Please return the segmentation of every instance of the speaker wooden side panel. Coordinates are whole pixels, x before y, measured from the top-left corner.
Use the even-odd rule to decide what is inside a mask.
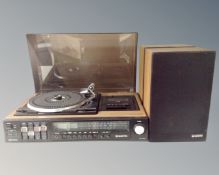
[[[144,89],[144,74],[145,58],[145,48],[146,47],[142,46],[140,48],[140,55],[139,70],[139,94],[142,101],[143,101]]]
[[[151,106],[151,89],[152,73],[152,65],[153,61],[152,56],[152,52],[149,50],[148,50],[145,55],[145,59],[144,74],[144,87],[143,102],[143,106],[144,106],[147,113],[150,118]]]
[[[209,112],[210,104],[213,75],[215,56],[214,52],[195,49],[189,49],[189,51],[183,50],[185,51],[169,52],[170,51],[162,52],[154,52],[150,57],[154,64],[148,63],[151,67],[151,74],[150,105],[145,107],[150,116],[149,131],[149,141],[202,141],[206,139]],[[145,67],[147,66],[145,62]]]

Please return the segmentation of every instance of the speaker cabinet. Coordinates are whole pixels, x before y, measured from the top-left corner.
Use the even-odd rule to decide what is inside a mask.
[[[138,86],[145,109],[149,116],[149,141],[202,141],[206,140],[207,129],[209,112],[212,86],[215,57],[215,52],[210,50],[196,47],[162,47],[141,48],[141,53],[140,64],[145,63],[140,71],[140,80],[143,85]]]

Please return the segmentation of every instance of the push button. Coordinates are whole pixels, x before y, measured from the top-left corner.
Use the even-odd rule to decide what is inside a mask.
[[[87,139],[92,139],[92,135],[90,134],[89,133],[87,137],[89,138]]]
[[[41,127],[39,126],[34,126],[34,131],[36,132],[40,132],[41,131]]]
[[[67,135],[63,134],[65,135],[62,135],[62,137],[63,139],[67,139]]]
[[[85,141],[87,139],[87,135],[83,135],[82,137]]]
[[[29,138],[31,140],[35,139],[34,138],[34,132],[35,131],[31,130],[30,131],[29,130],[27,134]]]
[[[47,140],[47,127],[45,123],[43,123],[45,122],[41,123],[40,132],[41,130],[41,136],[42,140]]]
[[[41,125],[41,130],[42,132],[46,132],[47,130],[47,126],[45,125]]]
[[[47,140],[47,132],[41,132],[41,136],[42,140]]]
[[[23,122],[22,124],[21,122],[21,132],[22,138],[24,141],[28,140],[28,136],[27,132],[28,132],[27,124]]]
[[[40,134],[40,132],[35,132],[35,138],[36,140],[40,140],[41,139]]]
[[[70,140],[72,139],[72,136],[71,135],[67,135],[67,139]]]
[[[26,126],[22,126],[21,129],[22,134],[23,133],[28,131],[28,128]]]
[[[78,138],[76,137],[78,136],[74,135],[71,137],[75,140]]]
[[[82,136],[80,135],[79,134],[77,138],[80,140],[82,139]]]
[[[27,132],[23,132],[25,133],[22,133],[22,138],[24,141],[28,140],[28,137]]]

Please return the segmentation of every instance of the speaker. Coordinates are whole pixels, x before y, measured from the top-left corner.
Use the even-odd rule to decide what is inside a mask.
[[[154,142],[163,141],[202,141],[206,140],[208,120],[210,104],[212,86],[215,57],[215,52],[211,50],[191,46],[181,47],[164,47],[166,46],[159,47],[153,46],[155,47],[145,47],[141,48],[140,68],[143,61],[144,64],[140,73],[140,79],[143,85],[139,85],[139,90],[145,109],[149,116],[149,140]]]

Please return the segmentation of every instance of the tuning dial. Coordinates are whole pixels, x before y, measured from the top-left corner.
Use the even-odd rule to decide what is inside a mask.
[[[139,123],[140,124],[135,124],[134,127],[134,131],[137,135],[141,135],[145,132],[145,128],[144,128],[143,124]]]

